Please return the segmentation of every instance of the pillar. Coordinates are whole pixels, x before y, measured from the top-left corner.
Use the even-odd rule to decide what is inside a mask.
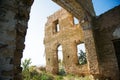
[[[86,22],[84,19],[81,23],[81,24],[83,28],[84,36],[84,40],[86,48],[86,53],[88,65],[90,75],[91,74],[96,74],[94,75],[99,74],[99,65],[97,51],[94,38],[94,34],[92,28],[93,27],[91,22],[86,20]]]
[[[27,27],[27,23],[29,18],[30,8],[33,2],[33,0],[19,0],[21,1],[17,0],[0,0],[0,80],[22,80],[22,74],[21,76],[22,68],[20,67],[21,63],[22,54],[24,47],[24,43]]]

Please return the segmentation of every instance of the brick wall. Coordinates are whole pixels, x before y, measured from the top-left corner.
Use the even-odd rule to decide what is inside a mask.
[[[108,77],[112,78],[112,80],[119,80],[119,71],[116,57],[115,52],[114,46],[113,44],[113,40],[118,39],[120,39],[119,35],[120,29],[119,31],[120,25],[120,6],[117,7],[101,15],[96,19],[95,18],[94,31],[97,48],[97,51],[99,56],[100,72],[100,74],[105,76]],[[115,31],[118,30],[118,31],[116,34]],[[119,36],[114,36],[117,35]]]

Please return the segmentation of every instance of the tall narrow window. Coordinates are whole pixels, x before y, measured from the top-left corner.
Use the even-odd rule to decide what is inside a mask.
[[[63,58],[62,47],[60,44],[57,49],[58,53],[58,60],[59,58],[62,62]]]
[[[58,61],[59,73],[60,75],[64,75],[65,73],[63,62],[63,58],[62,47],[60,44],[57,49],[58,53],[57,51],[58,55]]]
[[[60,30],[59,21],[57,19],[55,22],[55,32],[59,32]]]
[[[60,31],[60,27],[58,23],[56,26],[57,28],[56,32],[59,32]]]

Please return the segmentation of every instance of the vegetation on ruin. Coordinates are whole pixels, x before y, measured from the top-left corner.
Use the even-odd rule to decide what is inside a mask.
[[[30,66],[29,69],[29,71],[25,71],[23,70],[22,72],[23,76],[23,80],[90,80],[89,77],[89,76],[84,77],[80,77],[75,75],[70,74],[66,75],[59,75],[61,74],[57,75],[54,75],[46,72],[44,67],[39,67],[38,69],[40,70],[37,70],[35,66]]]
[[[92,75],[84,76],[83,75],[81,76],[76,75],[72,74],[66,74],[64,69],[63,62],[63,61],[59,59],[58,61],[59,65],[59,73],[56,75],[54,75],[50,73],[46,72],[45,67],[41,66],[39,67],[33,66],[32,67],[31,62],[32,64],[31,59],[25,59],[22,63],[22,65],[21,65],[23,69],[22,72],[22,76],[23,80],[94,80],[93,76]],[[79,54],[78,52],[79,56],[78,54],[79,64],[82,65],[83,65],[87,63],[86,56],[86,55],[81,49]],[[104,80],[110,80],[108,78],[104,78],[103,76]],[[101,80],[103,80],[102,78]]]
[[[59,65],[59,71],[58,75],[53,75],[49,73],[46,72],[45,67],[40,66],[42,67],[30,66],[31,62],[32,64],[31,59],[25,59],[22,63],[22,68],[23,68],[22,72],[23,80],[89,80],[89,79],[88,75],[87,77],[81,77],[71,74],[66,75],[63,65],[63,61],[59,60],[58,59]],[[82,65],[87,63],[86,56],[86,55],[81,49],[79,54],[78,52],[78,54],[79,64]]]

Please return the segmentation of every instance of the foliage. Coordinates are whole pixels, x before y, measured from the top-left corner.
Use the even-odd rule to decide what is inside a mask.
[[[29,59],[25,59],[23,63],[22,61],[22,64],[23,70],[29,70],[29,65],[32,63],[30,57]]]
[[[31,59],[26,59],[22,62],[23,72],[22,70],[23,80],[53,80],[53,76],[49,75],[50,74],[45,73],[45,67],[40,67],[39,70],[43,71],[40,73],[36,71],[36,66],[30,66],[31,62],[32,64]]]
[[[64,66],[63,65],[63,61],[60,59],[58,59],[59,67],[59,71],[58,75],[64,76],[65,74]]]
[[[63,76],[56,76],[54,80],[63,80]]]
[[[65,74],[65,72],[64,68],[60,68],[62,69],[59,69],[59,73],[58,74],[62,76],[66,75]]]
[[[31,59],[25,59],[24,63],[23,61],[22,63],[23,71],[22,72],[23,76],[23,80],[92,80],[88,77],[90,76],[84,77],[79,77],[72,74],[70,74],[66,75],[63,66],[60,70],[59,68],[59,75],[53,75],[49,73],[48,74],[45,70],[45,67],[41,66],[42,67],[30,66],[31,62]],[[36,71],[39,70],[41,71]]]
[[[40,66],[39,69],[39,70],[43,71],[47,71],[46,70],[44,66]]]
[[[90,77],[92,76],[83,76],[85,77],[75,75],[73,74],[69,74],[65,76],[64,79],[67,80],[94,80]]]
[[[29,70],[29,66],[31,63],[31,59],[25,59],[24,62],[22,62],[23,71],[22,72],[24,80],[30,80],[31,79]]]
[[[42,75],[40,79],[41,80],[53,80],[53,76],[50,75],[45,73],[42,73]]]
[[[87,53],[84,53],[81,49],[79,54],[78,52],[79,64],[81,64],[82,65],[87,63],[86,54]]]

